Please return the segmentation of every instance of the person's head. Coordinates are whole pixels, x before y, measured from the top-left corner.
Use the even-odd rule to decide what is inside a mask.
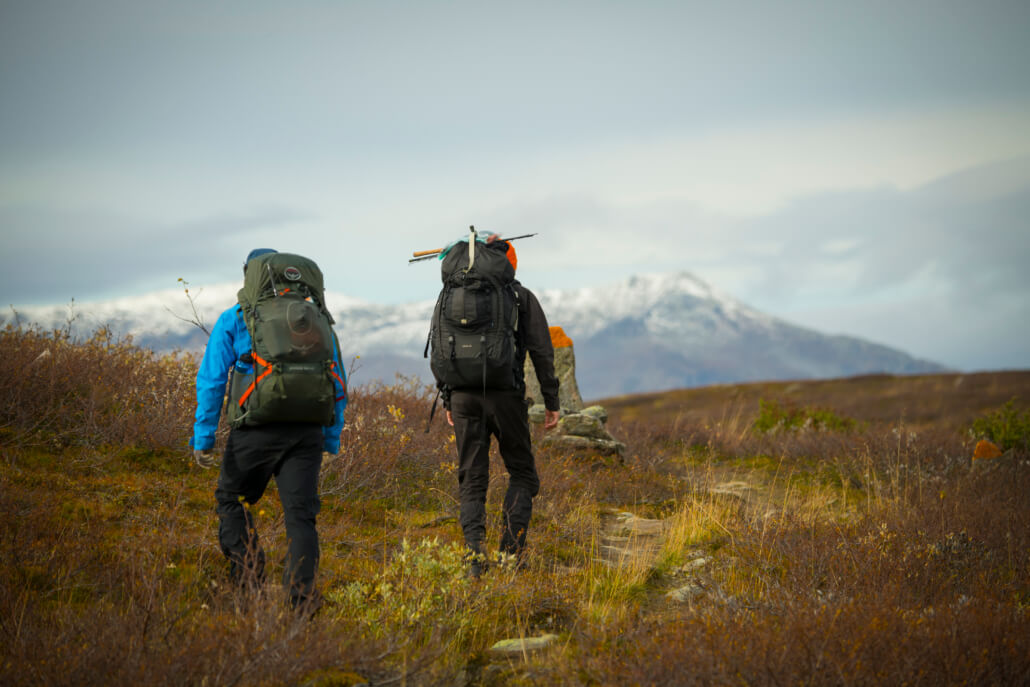
[[[257,248],[250,251],[246,258],[245,262],[243,266],[244,273],[246,273],[247,265],[251,260],[259,256],[271,253],[277,253],[277,251],[273,249],[267,248]]]

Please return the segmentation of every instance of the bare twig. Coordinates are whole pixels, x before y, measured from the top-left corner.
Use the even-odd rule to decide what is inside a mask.
[[[176,318],[194,325],[203,331],[206,335],[210,337],[211,332],[204,322],[202,316],[197,309],[195,301],[189,290],[189,283],[180,277],[178,281],[183,285],[184,293],[190,306],[192,313],[192,317],[184,317],[176,313],[167,307],[165,309]]]

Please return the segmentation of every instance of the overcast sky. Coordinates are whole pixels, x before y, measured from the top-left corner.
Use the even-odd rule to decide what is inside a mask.
[[[0,289],[12,306],[82,302],[173,287],[180,276],[196,286],[237,280],[245,253],[258,245],[307,254],[323,266],[329,290],[392,304],[434,297],[439,282],[435,263],[407,265],[411,251],[441,246],[474,224],[482,230],[540,235],[518,243],[521,281],[537,289],[606,284],[632,274],[686,270],[763,311],[821,331],[862,336],[963,370],[1030,366],[1030,2],[980,0],[733,2],[511,2],[183,0],[0,0]]]

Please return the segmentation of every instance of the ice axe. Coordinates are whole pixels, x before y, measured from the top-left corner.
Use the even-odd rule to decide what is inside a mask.
[[[446,249],[444,248],[439,248],[437,249],[418,251],[413,252],[413,258],[408,260],[409,264],[416,262],[430,259],[437,256]],[[508,238],[500,237],[497,239],[507,242],[530,237],[537,235],[536,233],[531,233]]]

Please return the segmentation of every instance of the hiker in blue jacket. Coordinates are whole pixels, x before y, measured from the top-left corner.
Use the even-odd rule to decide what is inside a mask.
[[[318,485],[323,453],[338,454],[346,404],[345,379],[333,333],[335,368],[340,372],[335,382],[333,422],[327,426],[312,423],[280,422],[231,428],[224,452],[215,496],[219,518],[219,544],[230,564],[230,578],[239,585],[263,585],[265,559],[248,506],[257,503],[274,475],[284,512],[288,547],[283,580],[294,608],[317,602],[314,579],[320,557],[316,520],[320,507]],[[197,465],[209,469],[218,462],[213,449],[230,371],[235,375],[253,375],[251,336],[245,323],[241,305],[237,304],[223,312],[213,327],[197,376],[197,406],[193,436],[190,442]],[[255,257],[277,252],[271,249],[255,249],[248,256],[243,270]]]

